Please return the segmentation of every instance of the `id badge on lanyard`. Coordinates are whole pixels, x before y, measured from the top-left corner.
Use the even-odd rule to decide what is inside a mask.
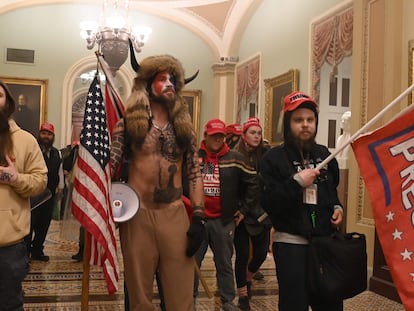
[[[316,205],[317,205],[317,184],[312,184],[312,185],[304,189],[303,194],[303,203],[307,204]]]

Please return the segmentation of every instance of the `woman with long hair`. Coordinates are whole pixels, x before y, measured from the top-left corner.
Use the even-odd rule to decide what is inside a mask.
[[[253,277],[265,260],[267,255],[269,244],[271,223],[266,214],[258,203],[254,209],[250,210],[245,216],[244,220],[236,227],[234,241],[236,257],[235,262],[235,271],[236,281],[239,299],[239,308],[244,311],[250,310],[249,297],[251,296],[250,289]],[[258,118],[252,117],[247,120],[243,125],[243,129],[241,139],[235,147],[236,150],[243,154],[248,158],[250,165],[259,171],[259,164],[263,155],[269,148],[263,143],[262,128]],[[249,261],[249,252],[250,240],[252,247],[252,257]]]

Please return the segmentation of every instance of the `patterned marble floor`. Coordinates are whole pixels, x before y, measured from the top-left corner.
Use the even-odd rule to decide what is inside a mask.
[[[25,299],[25,311],[77,311],[81,309],[83,268],[82,263],[77,263],[71,260],[71,256],[77,252],[77,241],[67,240],[68,234],[63,238],[61,232],[61,221],[52,221],[45,247],[45,253],[51,257],[48,263],[33,261],[31,265],[31,270],[24,283]],[[123,273],[119,282],[119,289],[116,294],[109,296],[99,267],[91,267],[89,275],[89,282],[88,311],[124,310],[123,297]],[[265,276],[264,281],[254,281],[252,289],[253,293],[251,304],[251,311],[277,311],[278,292],[273,260],[270,254],[260,270]],[[345,311],[404,311],[403,306],[379,295],[367,291],[345,302]],[[211,292],[216,293],[212,299],[208,298],[201,284],[197,301],[197,311],[220,311],[220,301],[216,292],[215,271],[211,252],[206,254],[201,271]],[[154,283],[154,306],[159,310],[159,302],[156,285]]]

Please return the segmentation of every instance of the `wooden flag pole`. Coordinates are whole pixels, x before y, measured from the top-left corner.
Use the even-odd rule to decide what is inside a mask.
[[[362,134],[366,132],[370,127],[378,121],[392,108],[410,93],[414,90],[414,84],[410,86],[385,107],[375,116],[356,132],[351,136],[347,142],[340,146],[336,149],[323,161],[315,168],[319,170],[322,168],[334,158],[338,154]]]
[[[90,264],[89,260],[90,256],[89,237],[89,232],[85,229],[84,243],[83,262],[82,284],[81,306],[81,311],[88,311],[89,293],[89,280]]]
[[[201,282],[204,289],[208,298],[212,298],[213,296],[204,278],[201,273],[201,271],[195,259],[195,257],[193,257],[194,266],[198,277]]]

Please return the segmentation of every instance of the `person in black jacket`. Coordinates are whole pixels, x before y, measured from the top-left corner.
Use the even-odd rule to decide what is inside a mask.
[[[29,236],[32,238],[30,251],[32,260],[49,261],[49,256],[45,255],[43,251],[45,241],[52,217],[56,193],[59,183],[60,185],[59,191],[62,192],[63,188],[63,182],[60,184],[61,166],[61,158],[59,150],[53,146],[55,136],[54,131],[54,125],[51,123],[43,123],[40,128],[38,138],[38,142],[48,169],[48,179],[47,188],[52,192],[52,197],[44,203],[32,211],[31,216],[31,232]]]
[[[204,215],[205,215],[207,236],[194,256],[199,266],[200,266],[209,245],[214,255],[217,281],[223,311],[239,310],[233,303],[235,296],[235,288],[232,264],[234,229],[241,222],[250,209],[254,208],[258,201],[259,186],[256,171],[249,165],[246,157],[242,154],[229,148],[225,141],[226,127],[224,122],[218,119],[213,119],[206,123],[203,140],[199,151],[199,162],[204,185],[205,206]],[[198,295],[198,279],[196,275],[194,297]]]
[[[236,229],[235,234],[234,241],[236,257],[235,262],[235,273],[237,289],[239,297],[238,304],[239,308],[244,311],[250,311],[250,306],[249,299],[251,296],[251,286],[253,277],[265,260],[268,252],[269,246],[271,224],[270,220],[258,202],[254,209],[248,211],[244,219]],[[268,149],[263,143],[262,134],[262,128],[258,118],[252,117],[243,123],[242,134],[242,138],[234,149],[245,155],[248,159],[250,165],[258,171],[261,158]],[[252,245],[252,257],[249,262],[249,253],[250,240]]]
[[[315,311],[343,311],[343,302],[333,299],[329,301],[323,300],[317,297],[309,297],[307,287],[307,263],[309,239],[313,236],[323,236],[330,235],[342,223],[343,209],[337,195],[337,188],[339,181],[338,162],[334,159],[321,169],[316,169],[317,165],[330,155],[329,150],[325,146],[317,144],[315,140],[318,122],[318,107],[311,97],[301,92],[293,92],[284,98],[284,143],[272,149],[264,155],[261,165],[260,173],[265,185],[262,197],[262,206],[268,214],[275,229],[272,246],[274,257],[279,288],[279,311],[307,311],[309,306]]]

